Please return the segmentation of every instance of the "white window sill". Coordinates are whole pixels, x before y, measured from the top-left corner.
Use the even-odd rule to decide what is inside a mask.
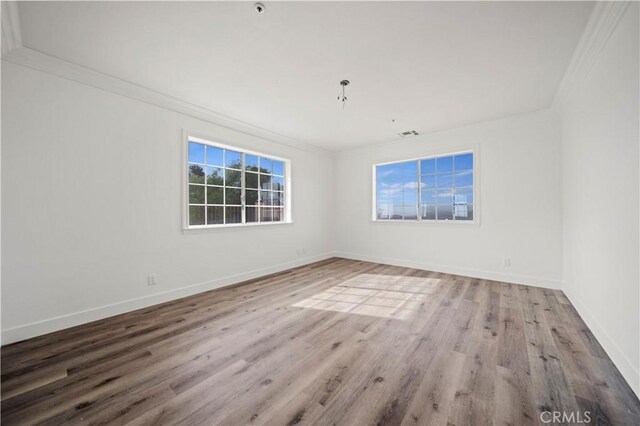
[[[412,224],[432,226],[461,226],[465,227],[474,226],[478,227],[480,224],[480,220],[466,221],[447,221],[425,220],[391,220],[393,219],[385,220],[371,219],[370,222],[373,223],[395,223]]]
[[[256,227],[281,226],[292,225],[294,224],[293,220],[288,222],[250,223],[240,224],[242,223],[237,224],[215,225],[204,226],[185,228],[182,229],[183,234],[196,234],[220,231],[231,229],[235,230],[242,229],[248,229]]]

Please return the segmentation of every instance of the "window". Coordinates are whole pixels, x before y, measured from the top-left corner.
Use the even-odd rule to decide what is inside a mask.
[[[374,183],[375,187],[374,220],[441,221],[464,221],[469,222],[474,220],[474,166],[473,151],[393,163],[374,165]]]
[[[231,225],[278,223],[287,222],[289,215],[287,201],[288,186],[285,179],[289,164],[287,160],[212,143],[199,138],[189,137],[187,141],[187,201],[186,224],[188,228],[198,228]]]

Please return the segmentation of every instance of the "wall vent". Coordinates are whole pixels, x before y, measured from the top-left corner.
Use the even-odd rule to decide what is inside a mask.
[[[404,137],[402,138],[409,137],[419,135],[419,134],[417,131],[413,130],[408,130],[410,131],[406,131],[399,133],[399,136]]]

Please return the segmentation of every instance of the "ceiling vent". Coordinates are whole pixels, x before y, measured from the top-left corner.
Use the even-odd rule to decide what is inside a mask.
[[[413,130],[408,130],[410,131],[406,131],[399,133],[399,137],[400,136],[404,138],[414,136],[420,135],[419,134],[417,131]]]

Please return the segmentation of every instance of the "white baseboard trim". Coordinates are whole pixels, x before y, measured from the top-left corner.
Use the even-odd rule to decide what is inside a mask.
[[[604,350],[615,365],[634,392],[640,399],[640,374],[638,370],[595,318],[586,307],[578,296],[572,291],[568,285],[563,285],[563,290],[566,295],[584,321],[596,338]]]
[[[333,253],[329,252],[323,254],[311,256],[267,267],[220,278],[158,293],[72,313],[2,330],[1,337],[2,345],[19,341],[75,326],[117,315],[211,290],[227,286],[274,273],[301,266],[333,257]]]
[[[411,268],[427,270],[431,271],[491,280],[554,289],[561,290],[561,281],[557,280],[528,276],[498,272],[480,270],[469,268],[423,262],[412,261],[400,259],[388,258],[336,251],[333,256],[351,259]]]

